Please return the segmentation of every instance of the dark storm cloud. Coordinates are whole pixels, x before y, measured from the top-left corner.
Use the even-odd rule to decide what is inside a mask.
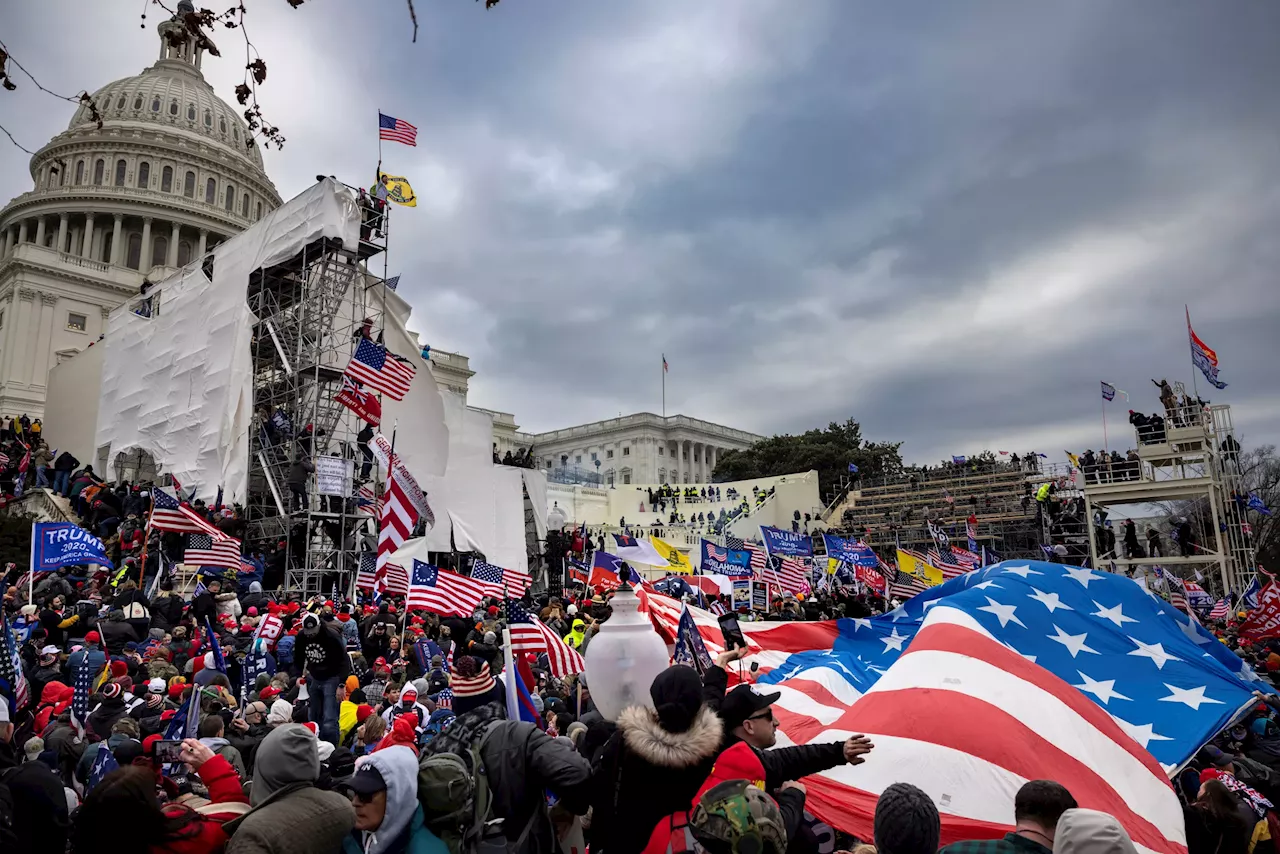
[[[263,105],[291,139],[284,153],[269,155],[267,167],[287,198],[322,170],[358,182],[374,171],[370,116],[378,106],[420,126],[420,147],[384,146],[386,167],[413,178],[422,206],[394,213],[392,263],[426,342],[472,356],[472,403],[514,412],[525,429],[544,430],[660,406],[661,354],[667,354],[667,408],[758,432],[797,431],[854,416],[871,439],[904,439],[907,458],[927,461],[958,453],[1102,445],[1097,383],[1103,377],[1132,392],[1136,409],[1155,409],[1151,376],[1191,381],[1181,305],[1189,303],[1200,334],[1218,349],[1230,388],[1214,398],[1235,404],[1254,442],[1280,438],[1275,379],[1280,157],[1280,10],[1271,4],[967,2],[963,4],[656,0],[621,4],[508,2],[487,13],[468,2],[433,4],[414,46],[397,3],[355,13],[262,3],[256,40],[273,61]],[[98,81],[135,72],[151,57],[152,37],[127,40],[90,42],[73,70]],[[5,156],[3,179],[14,193],[27,188],[21,157]],[[206,66],[225,98],[238,70],[228,62]],[[66,122],[31,113],[31,133],[44,140]],[[98,8],[95,29],[115,20]],[[42,37],[32,14],[30,41]]]

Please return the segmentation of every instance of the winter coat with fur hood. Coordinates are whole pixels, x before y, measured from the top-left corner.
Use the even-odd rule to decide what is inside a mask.
[[[703,705],[687,731],[670,732],[662,728],[653,709],[637,706],[627,708],[619,715],[616,731],[599,753],[594,764],[592,785],[595,796],[591,824],[591,854],[640,854],[659,821],[674,812],[685,809],[711,771],[723,737],[722,721],[712,709]]]

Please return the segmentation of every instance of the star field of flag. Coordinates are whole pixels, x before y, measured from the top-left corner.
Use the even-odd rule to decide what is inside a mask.
[[[897,610],[872,619],[839,619],[839,636],[829,648],[791,654],[759,678],[759,683],[803,686],[819,679],[829,683],[835,673],[848,684],[830,687],[830,694],[848,704],[869,689],[910,644],[929,609],[943,602],[972,616],[990,636],[1067,682],[1105,710],[1168,770],[1191,757],[1200,746],[1252,701],[1252,689],[1268,690],[1244,663],[1197,623],[1123,576],[1060,564],[1008,561],[957,577],[914,597]],[[778,705],[786,709],[786,693]]]

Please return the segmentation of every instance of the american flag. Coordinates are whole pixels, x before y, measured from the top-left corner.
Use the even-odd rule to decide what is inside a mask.
[[[360,553],[356,584],[357,588],[371,591],[375,589],[376,575],[376,554],[371,552]]]
[[[1221,620],[1226,619],[1229,614],[1229,606],[1226,599],[1222,598],[1213,607],[1208,616],[1209,620]]]
[[[471,570],[471,577],[479,581],[503,586],[506,596],[513,598],[523,596],[533,582],[529,573],[507,569],[482,561],[477,561]]]
[[[918,578],[910,573],[904,572],[895,567],[890,565],[877,556],[877,560],[880,566],[881,573],[886,580],[888,585],[886,596],[899,598],[905,600],[927,589],[926,585]]]
[[[420,608],[436,614],[469,617],[481,604],[486,597],[502,597],[503,591],[499,585],[484,583],[468,577],[449,572],[415,559],[411,576],[406,608]]]
[[[405,121],[379,112],[379,139],[393,141],[416,147],[417,128]]]
[[[379,516],[386,501],[385,495],[380,498],[376,497],[372,484],[367,484],[358,488],[356,495],[357,513],[362,515]]]
[[[186,533],[205,533],[215,538],[226,538],[222,532],[200,515],[185,502],[180,502],[166,491],[158,488],[152,491],[153,503],[151,518],[151,527],[157,530]]]
[[[239,540],[229,537],[215,538],[203,533],[188,534],[183,563],[194,565],[239,568],[241,563],[241,544]]]
[[[708,609],[711,613],[717,616],[720,616],[728,612],[728,608],[718,599],[710,603]]]
[[[936,547],[930,547],[926,556],[927,563],[941,571],[944,580],[952,579],[969,571],[972,567],[968,565],[963,565],[940,554]]]
[[[976,569],[982,567],[982,560],[979,555],[967,549],[952,545],[951,550],[955,562],[966,566],[967,569]]]
[[[726,535],[725,540],[726,549],[740,551],[746,550],[750,553],[751,567],[757,575],[766,567],[768,555],[763,546],[734,536]]]
[[[371,388],[384,393],[393,400],[402,400],[407,392],[414,377],[416,370],[412,364],[389,352],[383,346],[362,337],[344,373],[351,378],[367,385]]]
[[[783,555],[775,555],[764,572],[765,579],[786,591],[793,593],[806,592],[809,587],[809,573],[804,564],[795,558]]]
[[[106,741],[98,743],[97,754],[91,767],[85,792],[92,791],[108,775],[119,768],[119,765]]]
[[[413,505],[409,500],[398,480],[392,478],[388,483],[384,503],[380,511],[379,534],[377,558],[379,574],[390,560],[391,556],[409,536],[417,520],[417,514]]]
[[[512,652],[547,653],[551,673],[558,678],[564,678],[571,674],[583,672],[585,668],[585,661],[577,651],[567,646],[558,635],[535,617],[518,600],[508,599],[506,605]]]
[[[1186,593],[1182,579],[1172,573],[1167,573],[1167,580],[1169,587],[1169,602],[1176,608],[1183,611],[1188,611],[1188,605]]]
[[[3,647],[0,647],[0,680],[3,680],[3,689],[14,700],[10,720],[20,710],[26,707],[30,699],[30,688],[23,672],[22,661],[7,615],[0,614],[0,630],[3,634]]]
[[[10,460],[8,456],[0,451],[0,468],[8,466]]]
[[[461,690],[465,696],[473,696],[478,693],[487,690],[492,686],[493,679],[488,662],[480,661],[475,677],[468,678],[456,673],[451,673],[451,692]]]
[[[397,564],[387,564],[380,573],[376,574],[375,587],[375,592],[380,595],[401,596],[408,596],[410,587],[409,582],[409,574],[403,567]]]
[[[71,710],[72,721],[78,731],[83,734],[89,713],[89,701],[93,682],[98,673],[90,673],[88,652],[86,651],[75,674],[73,684],[73,696]]]
[[[433,699],[437,709],[452,709],[454,697],[452,689],[446,688],[438,692]],[[449,656],[452,658],[452,648]]]
[[[393,277],[387,278],[384,283],[386,288],[393,291],[397,289],[400,279],[400,274]]]

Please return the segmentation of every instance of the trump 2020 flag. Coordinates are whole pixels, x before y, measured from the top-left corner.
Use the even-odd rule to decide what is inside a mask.
[[[98,744],[96,757],[91,767],[87,787],[88,792],[93,789],[109,774],[120,767],[106,741],[102,741]]]
[[[94,564],[110,568],[114,567],[113,562],[107,557],[104,544],[98,537],[71,522],[35,522],[32,531],[33,571],[38,572],[52,571],[64,567],[82,564]]]

